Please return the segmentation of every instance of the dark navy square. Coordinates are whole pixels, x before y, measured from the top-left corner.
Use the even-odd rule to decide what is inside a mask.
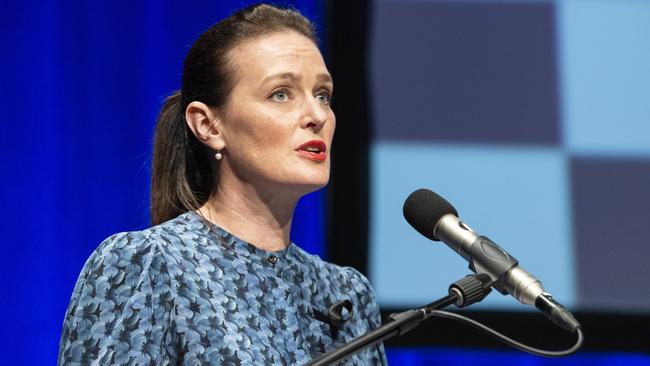
[[[525,143],[551,145],[559,145],[558,108],[555,38],[555,11],[552,3],[470,2],[386,2],[375,2],[371,49],[371,78],[375,137],[384,140],[417,140],[446,142]]]
[[[596,158],[578,158],[574,157],[571,162],[572,190],[574,217],[575,252],[577,275],[578,302],[581,307],[605,309],[615,308],[647,311],[650,306],[650,292],[648,284],[650,277],[650,266],[648,262],[650,258],[650,159]]]

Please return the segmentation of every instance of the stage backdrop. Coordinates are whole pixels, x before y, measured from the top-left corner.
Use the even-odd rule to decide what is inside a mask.
[[[373,136],[371,148],[370,275],[382,306],[403,307],[426,303],[469,271],[465,261],[442,243],[434,243],[415,232],[402,217],[402,206],[409,193],[424,186],[447,198],[471,227],[502,245],[561,302],[576,310],[605,312],[650,313],[649,269],[650,205],[650,2],[611,0],[588,1],[403,1],[377,0],[373,2],[369,80],[371,84]],[[494,293],[474,308],[508,311],[527,309],[511,298]]]
[[[429,241],[410,227],[401,214],[405,198],[417,188],[429,188],[449,200],[472,228],[494,240],[516,257],[524,268],[540,278],[557,300],[582,313],[624,317],[632,314],[646,320],[650,315],[650,265],[650,110],[650,1],[620,0],[580,0],[534,1],[494,0],[458,1],[419,0],[415,1],[371,0],[368,75],[372,135],[369,158],[369,274],[383,309],[401,309],[424,305],[444,294],[449,284],[470,272],[465,261],[442,243]],[[391,350],[391,360],[399,364],[524,365],[648,365],[648,355],[590,355],[587,351],[565,359],[547,360],[515,353],[460,351],[452,352]],[[586,328],[587,341],[607,345],[647,333],[643,324],[624,328],[612,323],[611,330],[595,335]],[[494,291],[484,302],[471,308],[504,313],[534,310]],[[420,334],[441,334],[433,320]]]

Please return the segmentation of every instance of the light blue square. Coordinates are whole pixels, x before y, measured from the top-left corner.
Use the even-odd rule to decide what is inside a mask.
[[[603,0],[597,1],[558,1],[558,16],[559,67],[561,75],[564,134],[565,143],[572,152],[582,154],[649,155],[650,151],[650,1]]]
[[[423,305],[446,294],[449,285],[470,272],[466,261],[442,243],[430,241],[415,231],[403,218],[402,207],[407,195],[419,188],[428,188],[446,198],[458,211],[461,217],[476,231],[491,238],[517,259],[523,267],[542,281],[548,291],[568,307],[576,302],[568,175],[568,163],[562,152],[553,148],[454,146],[421,144],[377,143],[371,148],[370,264],[370,277],[382,306],[398,307]],[[510,297],[493,292],[483,303],[473,306],[492,309],[528,309]]]

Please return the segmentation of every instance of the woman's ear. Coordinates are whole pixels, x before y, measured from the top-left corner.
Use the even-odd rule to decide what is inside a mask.
[[[185,111],[185,118],[188,126],[199,141],[215,151],[219,151],[225,149],[225,142],[221,130],[222,126],[220,116],[204,103],[196,101],[189,103]]]

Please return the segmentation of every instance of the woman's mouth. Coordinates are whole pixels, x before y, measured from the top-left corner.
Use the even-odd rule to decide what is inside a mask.
[[[305,143],[299,146],[295,151],[300,155],[311,160],[318,161],[323,161],[327,159],[326,147],[325,142],[317,140],[313,140]]]

